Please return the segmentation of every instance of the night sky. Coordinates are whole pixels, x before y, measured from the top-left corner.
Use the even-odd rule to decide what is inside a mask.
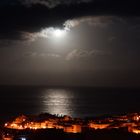
[[[44,85],[53,86],[57,85],[64,86],[82,86],[105,87],[140,87],[140,10],[138,0],[1,0],[0,3],[0,85]]]

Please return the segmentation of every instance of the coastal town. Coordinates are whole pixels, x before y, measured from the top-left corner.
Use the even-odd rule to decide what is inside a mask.
[[[81,119],[77,118],[73,118],[69,116],[63,116],[53,115],[46,113],[44,114],[43,114],[32,116],[28,116],[22,115],[15,118],[15,119],[5,123],[3,127],[2,136],[2,140],[14,140],[14,134],[12,134],[13,132],[18,131],[22,132],[23,131],[35,131],[35,132],[39,130],[53,130],[60,131],[64,133],[74,134],[78,134],[83,133],[88,130],[93,131],[94,134],[96,131],[97,130],[110,130],[114,129],[117,130],[121,129],[129,133],[133,133],[139,135],[140,135],[140,113],[133,113],[125,115],[114,116],[106,117],[106,116],[90,118]],[[23,140],[27,140],[25,139],[20,139]]]

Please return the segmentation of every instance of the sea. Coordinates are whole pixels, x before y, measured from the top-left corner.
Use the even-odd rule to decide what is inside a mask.
[[[0,89],[0,121],[7,120],[13,117],[21,115],[36,115],[42,113],[46,113],[55,114],[59,116],[64,115],[68,115],[75,118],[96,117],[96,116],[109,115],[122,114],[136,112],[140,112],[140,90],[136,89],[120,88],[106,88],[76,87],[46,87],[26,86],[1,86]]]

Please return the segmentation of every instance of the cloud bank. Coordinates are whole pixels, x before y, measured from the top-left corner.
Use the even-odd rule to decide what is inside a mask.
[[[129,0],[127,1],[123,1],[103,0],[17,0],[13,0],[14,2],[19,4],[10,6],[2,6],[2,3],[6,3],[8,5],[8,3],[13,3],[8,0],[7,2],[0,2],[0,39],[3,40],[21,40],[30,39],[33,34],[39,32],[44,28],[57,27],[63,28],[64,26],[68,28],[73,28],[71,27],[77,26],[82,23],[88,22],[88,24],[95,26],[100,26],[102,27],[107,25],[108,23],[115,22],[113,17],[120,17],[124,20],[123,18],[133,16],[139,16],[140,14],[140,10],[136,0],[130,2]]]
[[[81,49],[75,49],[73,50],[66,55],[66,60],[69,61],[74,59],[85,58],[89,58],[93,56],[100,56],[109,55],[113,54],[109,51],[98,50],[92,49],[93,50]]]

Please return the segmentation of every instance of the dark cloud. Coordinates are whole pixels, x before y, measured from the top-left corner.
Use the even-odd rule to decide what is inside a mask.
[[[74,4],[83,3],[87,3],[93,0],[20,0],[21,3],[26,6],[30,6],[29,7],[33,5],[40,4],[45,6],[49,8],[53,8],[59,5],[63,5],[61,4],[67,5]]]
[[[41,58],[57,58],[55,59],[61,58],[61,55],[57,53],[53,53],[43,52],[37,52],[33,51],[35,52],[29,52],[24,55],[25,57],[36,58],[36,57]]]

